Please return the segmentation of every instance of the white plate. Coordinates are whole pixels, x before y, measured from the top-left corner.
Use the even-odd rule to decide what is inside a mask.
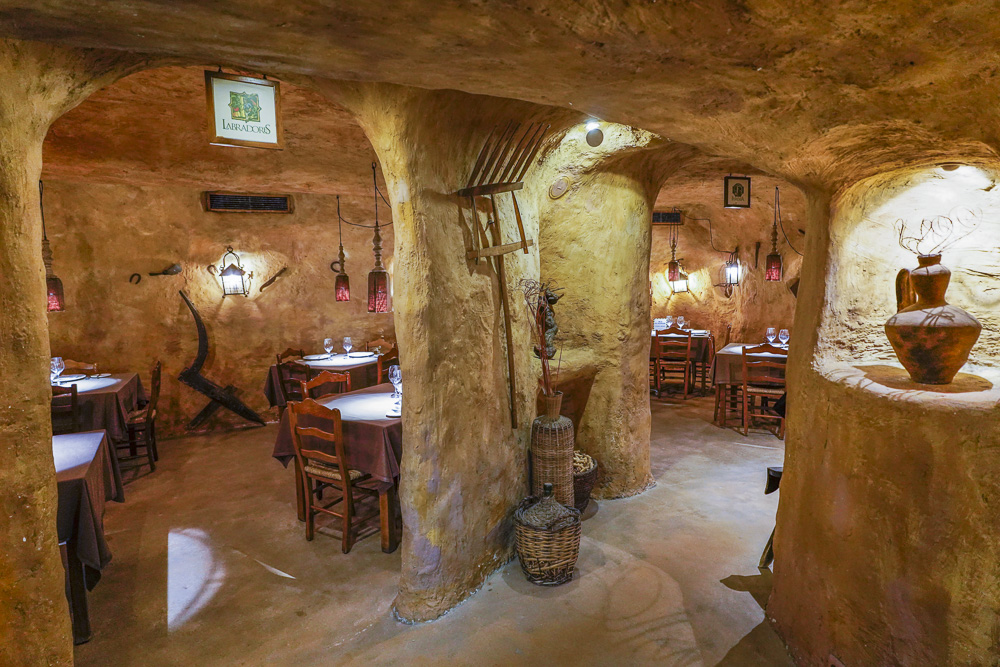
[[[401,413],[394,414],[388,413],[386,415],[387,418],[401,418]]]
[[[326,359],[330,356],[326,354],[313,354],[311,355],[307,355],[303,357],[304,360],[309,361],[313,361]]]
[[[106,378],[111,377],[111,373],[98,373],[100,374],[95,374],[90,376],[91,378],[98,379]]]
[[[72,382],[78,381],[86,378],[88,376],[85,374],[71,374],[69,375],[61,375],[56,381],[57,383]]]
[[[374,352],[367,351],[365,352],[352,352],[348,354],[348,357],[353,358],[366,358],[375,356]]]

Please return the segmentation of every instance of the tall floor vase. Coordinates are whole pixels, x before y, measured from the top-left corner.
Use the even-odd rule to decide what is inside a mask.
[[[574,431],[572,422],[569,418],[560,415],[562,392],[557,392],[551,396],[544,396],[545,412],[533,421],[531,435],[532,494],[541,498],[544,484],[549,483],[553,485],[553,495],[558,502],[567,507],[574,507],[574,482],[573,469]]]

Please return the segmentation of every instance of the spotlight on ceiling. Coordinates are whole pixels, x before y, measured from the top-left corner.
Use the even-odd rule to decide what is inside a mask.
[[[600,122],[596,120],[591,120],[586,123],[586,142],[592,147],[599,147],[603,141],[604,136],[602,131],[600,128]]]

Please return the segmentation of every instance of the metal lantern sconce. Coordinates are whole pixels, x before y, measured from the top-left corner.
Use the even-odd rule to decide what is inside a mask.
[[[775,190],[774,219],[772,229],[772,246],[771,253],[767,255],[765,269],[765,281],[780,281],[782,278],[782,257],[778,251],[777,247],[778,233],[778,227],[780,223],[780,213],[779,190],[776,185]]]
[[[330,268],[337,273],[335,281],[335,299],[339,302],[345,302],[350,301],[350,288],[349,277],[346,273],[345,268],[345,263],[346,259],[342,241],[342,224],[343,220],[340,213],[340,203],[338,194],[337,199],[338,227],[338,231],[340,239],[339,252],[339,259],[331,263]]]
[[[671,250],[671,259],[668,264],[667,278],[674,294],[688,292],[688,276],[681,269],[680,263],[676,257],[676,250],[679,233],[679,230],[683,223],[679,215],[676,222],[665,223],[669,225],[669,238]]]
[[[226,251],[218,268],[223,288],[223,296],[240,295],[249,296],[252,272],[248,273],[244,270],[238,256],[231,246],[227,246]]]
[[[689,275],[681,271],[679,271],[676,279],[669,279],[671,289],[674,294],[689,292]]]
[[[53,257],[50,245],[46,235],[43,201],[43,183],[39,180],[40,211],[43,228],[42,253],[46,276],[47,312],[60,312],[65,310],[65,302],[63,283],[54,273],[52,265]]]
[[[368,311],[372,313],[389,313],[388,296],[388,274],[382,263],[381,253],[382,247],[381,242],[380,225],[378,217],[378,201],[381,194],[378,189],[376,175],[376,163],[372,162],[372,166],[375,206],[375,219],[373,243],[373,248],[375,261],[374,266],[368,277]]]

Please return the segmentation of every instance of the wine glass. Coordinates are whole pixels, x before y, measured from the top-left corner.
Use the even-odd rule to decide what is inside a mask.
[[[669,316],[664,317],[667,329],[672,328],[674,320],[673,316]]]
[[[683,316],[678,316],[677,319],[677,326],[682,329],[684,328],[685,322],[685,317]]]
[[[769,327],[766,331],[766,338],[769,344],[773,344],[776,337],[776,331],[774,327]]]
[[[394,407],[394,412],[401,412],[402,386],[401,371],[398,365],[389,366],[388,373],[388,377],[394,388],[392,396],[396,401]]]
[[[343,346],[346,354],[349,354],[353,348],[352,341],[350,337],[345,337],[343,340]]]
[[[52,379],[52,383],[56,383],[60,374],[64,371],[65,367],[64,360],[60,357],[52,357],[50,364],[50,372]]]
[[[332,351],[334,348],[334,343],[332,338],[325,338],[323,342],[323,346],[327,354],[328,358],[332,357]]]
[[[787,345],[788,342],[790,338],[789,330],[785,329],[781,329],[778,334],[778,338],[782,345]]]

